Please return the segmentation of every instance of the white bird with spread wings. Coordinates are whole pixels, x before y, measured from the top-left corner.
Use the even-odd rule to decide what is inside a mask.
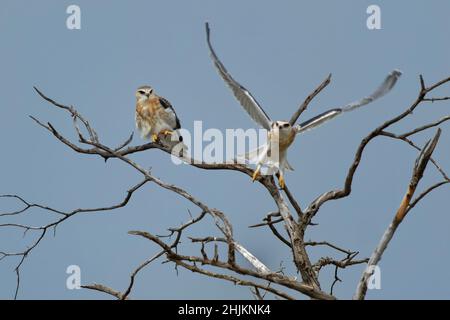
[[[324,112],[313,118],[295,126],[296,116],[289,121],[272,121],[250,92],[235,80],[228,72],[216,54],[211,44],[209,23],[206,23],[206,34],[207,42],[212,60],[220,75],[233,92],[233,94],[253,120],[264,129],[268,130],[267,141],[264,145],[248,153],[244,156],[245,160],[252,164],[256,164],[256,169],[252,177],[253,181],[259,176],[262,168],[267,168],[266,174],[271,174],[278,173],[279,183],[281,188],[285,188],[285,182],[284,175],[286,170],[293,170],[287,160],[287,150],[294,140],[297,134],[317,127],[325,122],[330,120],[343,113],[354,110],[371,102],[383,96],[392,89],[400,76],[401,72],[397,70],[390,72],[381,85],[370,95],[362,99],[339,108],[334,108]]]

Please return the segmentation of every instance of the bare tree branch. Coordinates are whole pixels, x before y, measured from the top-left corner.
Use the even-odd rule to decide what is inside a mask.
[[[344,187],[341,189],[329,191],[324,193],[315,199],[308,207],[305,211],[305,216],[302,225],[305,228],[323,204],[331,200],[337,200],[348,196],[351,192],[352,184],[355,173],[361,161],[364,150],[371,140],[381,135],[383,131],[387,128],[403,119],[409,115],[411,115],[423,100],[429,92],[445,84],[450,81],[450,77],[442,80],[434,84],[427,88],[424,83],[423,77],[420,75],[421,89],[418,96],[411,106],[403,112],[395,117],[385,122],[367,135],[361,142],[355,154],[354,159],[349,169],[344,183]]]
[[[299,220],[301,220],[303,216],[303,212],[298,202],[292,194],[287,186],[285,186],[285,187],[283,190],[287,196],[288,199],[291,204],[297,213]]]
[[[425,98],[424,101],[433,102],[437,101],[441,101],[450,100],[450,97],[440,97],[436,98]]]
[[[132,273],[130,277],[130,282],[127,288],[123,294],[121,294],[119,299],[123,300],[127,299],[127,298],[131,292],[135,282],[135,278],[140,271],[141,271],[150,264],[164,254],[164,251],[160,251],[160,252],[156,254],[139,265]]]
[[[408,207],[406,211],[406,214],[413,208],[415,207],[417,203],[418,203],[426,196],[436,189],[440,187],[449,183],[450,183],[450,180],[446,180],[437,183],[431,186],[424,191],[418,196],[415,199],[411,200],[411,202]]]
[[[123,298],[122,294],[119,292],[113,289],[108,287],[101,284],[93,284],[91,285],[83,285],[80,287],[87,289],[93,290],[105,293],[115,297],[120,300],[124,299]]]
[[[58,225],[76,214],[109,211],[126,206],[134,193],[147,183],[151,183],[185,199],[200,210],[196,217],[188,211],[190,219],[177,227],[169,227],[168,235],[158,236],[142,231],[131,231],[130,234],[138,235],[152,241],[160,250],[153,256],[144,261],[131,272],[129,282],[123,293],[100,284],[82,286],[88,289],[100,291],[119,299],[127,299],[132,291],[138,274],[162,255],[175,266],[177,273],[179,267],[210,277],[224,280],[250,288],[257,299],[263,299],[267,291],[283,299],[295,299],[282,290],[291,290],[314,299],[334,299],[333,290],[337,282],[341,281],[338,274],[338,270],[358,264],[367,263],[368,259],[354,259],[359,252],[344,249],[327,241],[305,241],[304,237],[308,226],[313,225],[312,220],[325,202],[347,197],[351,193],[353,180],[367,146],[375,137],[382,136],[392,138],[406,143],[420,152],[408,190],[393,222],[369,261],[368,267],[378,262],[397,228],[408,212],[433,191],[450,182],[444,170],[431,156],[439,138],[440,129],[433,140],[423,148],[419,148],[410,138],[412,135],[440,125],[449,120],[449,115],[434,122],[421,126],[399,135],[386,131],[389,127],[410,115],[423,102],[446,101],[449,97],[435,98],[425,97],[435,89],[449,82],[450,78],[444,79],[428,87],[420,75],[420,91],[415,101],[405,111],[374,129],[362,140],[355,153],[353,161],[349,168],[342,188],[325,192],[312,201],[306,209],[302,209],[299,203],[288,188],[284,188],[284,194],[279,190],[273,176],[260,176],[257,181],[265,188],[275,204],[275,211],[267,214],[262,223],[251,226],[251,228],[267,226],[274,236],[285,245],[289,247],[297,273],[295,276],[272,271],[250,250],[241,245],[234,236],[232,223],[223,211],[211,207],[182,187],[163,181],[127,156],[148,150],[159,150],[168,154],[173,154],[171,148],[161,143],[148,143],[131,147],[133,134],[115,147],[110,147],[102,143],[93,127],[73,106],[66,106],[49,98],[36,88],[36,92],[50,104],[66,112],[72,119],[73,128],[78,138],[77,143],[67,138],[50,123],[42,122],[35,117],[30,116],[38,125],[46,130],[59,141],[77,153],[98,156],[105,160],[116,159],[140,173],[144,179],[128,191],[126,197],[119,203],[105,207],[77,209],[70,211],[62,211],[46,205],[32,203],[17,195],[12,194],[0,195],[0,199],[13,199],[19,202],[20,208],[9,212],[0,212],[0,217],[8,218],[24,214],[32,209],[40,209],[56,215],[55,219],[43,226],[36,226],[8,221],[0,225],[0,228],[14,228],[25,232],[32,232],[36,234],[35,240],[24,250],[16,252],[0,252],[0,260],[10,257],[20,257],[15,269],[17,280],[15,298],[20,286],[20,269],[26,258],[39,244],[50,229],[56,230]],[[182,254],[180,244],[188,229],[195,225],[209,221],[206,216],[212,217],[215,225],[219,231],[219,236],[197,237],[189,236],[192,242],[200,244],[199,256]],[[208,170],[232,170],[252,177],[254,171],[245,165],[230,163],[205,163],[184,155],[178,157],[184,162],[199,169]],[[432,163],[444,179],[430,186],[416,197],[412,198],[428,162]],[[312,264],[307,249],[312,251],[315,246],[326,246],[345,256],[342,258],[322,257]],[[306,110],[309,104],[330,82],[331,74],[306,98],[289,122],[295,123],[300,115]],[[331,295],[324,292],[319,281],[319,272],[326,266],[334,266],[334,279],[331,284]],[[237,250],[252,266],[246,269],[237,263],[235,256]],[[209,246],[213,246],[212,258],[207,257]],[[357,296],[364,298],[366,288],[357,288],[364,294]],[[280,232],[277,226],[283,226],[286,233]],[[297,220],[292,216],[291,209],[297,214]],[[161,239],[174,239],[168,244]],[[361,280],[364,286],[363,278],[368,276],[364,273]],[[302,279],[296,279],[299,273]]]
[[[441,129],[438,129],[433,139],[427,142],[426,146],[424,147],[416,160],[411,179],[406,193],[403,198],[395,216],[393,220],[386,230],[377,246],[371,256],[367,266],[358,284],[354,297],[354,299],[364,299],[367,291],[367,283],[373,271],[373,267],[377,265],[381,258],[389,243],[392,239],[398,227],[406,216],[408,212],[408,207],[410,206],[411,200],[422,177],[433,152],[439,140]]]
[[[299,107],[297,111],[293,114],[289,122],[292,126],[294,125],[300,116],[307,108],[309,104],[314,98],[316,96],[330,83],[332,74],[329,74],[325,80],[309,95]]]
[[[14,297],[16,300],[20,285],[20,269],[26,259],[33,249],[37,247],[45,236],[48,230],[52,228],[55,232],[57,226],[64,222],[64,221],[77,214],[82,213],[88,213],[108,211],[114,210],[126,206],[131,198],[132,194],[148,182],[148,178],[144,180],[128,190],[125,198],[119,203],[108,207],[88,208],[81,208],[66,212],[46,206],[35,204],[30,204],[19,196],[13,195],[6,195],[3,197],[10,197],[18,199],[26,205],[24,209],[17,211],[21,213],[34,207],[46,210],[50,212],[57,213],[62,216],[62,217],[43,226],[34,226],[19,224],[14,224],[10,223],[0,224],[0,227],[13,227],[23,229],[25,233],[31,230],[40,232],[38,237],[26,250],[15,252],[0,252],[0,260],[7,257],[20,256],[21,258],[18,264],[16,265],[15,270],[17,280],[16,283],[16,287]]]
[[[317,299],[333,299],[335,298],[306,284],[299,283],[293,279],[283,276],[277,273],[269,273],[265,274],[238,266],[238,265],[213,259],[213,260],[206,259],[194,256],[186,256],[178,254],[172,250],[172,248],[155,236],[147,232],[139,231],[130,231],[129,234],[140,236],[152,241],[166,251],[167,257],[169,260],[190,270],[195,272],[204,273],[204,272],[195,267],[195,263],[199,263],[233,271],[239,274],[249,276],[283,285],[289,288],[300,292]],[[194,263],[194,265],[190,265],[182,261],[186,261]],[[248,286],[255,286],[255,283],[251,282]],[[223,279],[223,274],[218,276]],[[268,288],[267,291],[271,291]]]
[[[405,138],[420,132],[430,128],[438,126],[443,123],[449,120],[450,120],[450,116],[446,116],[434,122],[429,124],[424,125],[413,130],[409,132],[402,134],[398,136],[400,139]]]
[[[406,142],[407,144],[411,146],[415,149],[419,151],[423,150],[419,147],[411,140],[406,137],[402,137],[398,135],[396,135],[390,132],[383,131],[380,135],[381,135]],[[446,173],[445,172],[442,168],[437,162],[437,161],[430,157],[430,161],[436,168],[445,180],[450,180]]]

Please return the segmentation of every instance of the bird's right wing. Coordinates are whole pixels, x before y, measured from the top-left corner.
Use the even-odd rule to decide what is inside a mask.
[[[211,57],[220,75],[230,88],[236,98],[254,121],[265,129],[270,130],[272,122],[268,116],[250,92],[236,81],[233,78],[228,72],[216,54],[211,44],[210,39],[210,30],[209,25],[210,24],[206,23],[206,30],[207,42],[210,52]]]
[[[346,105],[344,107],[331,109],[300,124],[294,127],[297,133],[303,132],[317,127],[326,122],[345,112],[352,111],[358,108],[368,104],[381,97],[388,93],[394,86],[398,79],[402,74],[399,70],[395,70],[390,72],[381,85],[370,95],[359,100]]]

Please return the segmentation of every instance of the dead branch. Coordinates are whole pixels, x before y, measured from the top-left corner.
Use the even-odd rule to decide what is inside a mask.
[[[93,284],[91,285],[83,285],[80,287],[87,289],[93,290],[105,293],[114,297],[115,297],[120,300],[123,300],[124,298],[121,293],[113,289],[108,287],[101,284]]]
[[[128,190],[125,198],[119,203],[105,207],[77,209],[65,212],[46,205],[32,203],[17,195],[4,195],[0,197],[18,200],[20,208],[10,212],[0,212],[0,217],[6,218],[23,214],[33,209],[41,209],[57,216],[52,222],[43,226],[37,226],[7,222],[0,224],[0,228],[15,228],[27,232],[35,232],[37,236],[33,243],[24,250],[16,252],[0,252],[0,260],[17,255],[20,259],[15,269],[17,280],[15,294],[16,298],[20,285],[20,269],[26,258],[40,243],[50,229],[56,230],[57,226],[76,214],[109,211],[126,206],[135,192],[148,183],[152,183],[185,199],[199,209],[200,213],[194,218],[189,211],[190,220],[177,227],[168,228],[169,234],[165,236],[158,236],[142,231],[133,231],[129,234],[138,235],[152,241],[160,249],[157,253],[140,264],[130,275],[130,282],[122,293],[100,284],[82,286],[88,289],[100,291],[113,296],[118,299],[127,299],[131,293],[138,274],[161,256],[165,256],[176,268],[180,267],[209,277],[226,280],[241,286],[253,288],[253,293],[258,299],[263,298],[267,292],[284,299],[295,298],[283,290],[288,290],[303,294],[314,299],[335,299],[332,293],[335,284],[341,280],[338,275],[338,270],[354,265],[367,263],[367,259],[354,260],[358,252],[344,249],[327,241],[305,241],[304,237],[308,226],[313,225],[312,220],[325,202],[350,196],[353,180],[367,146],[375,137],[382,136],[405,142],[420,152],[408,190],[393,222],[369,261],[368,267],[378,262],[397,228],[408,212],[433,191],[450,182],[443,168],[431,157],[439,137],[440,129],[433,140],[423,148],[419,148],[410,138],[414,135],[440,125],[449,120],[449,115],[436,121],[416,128],[402,134],[397,134],[387,131],[390,126],[399,122],[409,115],[423,102],[446,101],[449,97],[427,98],[427,94],[450,81],[449,77],[427,87],[421,75],[420,80],[420,90],[417,98],[404,112],[378,126],[363,139],[357,149],[352,163],[349,168],[342,188],[325,192],[312,201],[304,210],[287,187],[282,194],[278,188],[272,176],[260,176],[257,181],[267,190],[269,196],[273,199],[276,209],[265,217],[261,223],[250,227],[258,227],[267,226],[274,236],[291,250],[293,262],[302,279],[296,276],[272,271],[257,258],[249,249],[242,246],[234,236],[232,223],[223,211],[212,208],[189,192],[181,187],[161,180],[129,157],[130,155],[148,150],[159,150],[171,155],[171,149],[161,143],[148,143],[131,147],[133,138],[132,134],[115,148],[103,144],[91,124],[72,106],[66,106],[49,98],[36,88],[36,92],[46,101],[67,113],[72,119],[73,128],[78,138],[77,142],[72,141],[66,137],[50,123],[43,123],[35,117],[30,116],[38,125],[46,130],[59,141],[77,153],[98,156],[106,160],[115,159],[132,168],[142,175],[143,180]],[[199,223],[204,223],[206,215],[212,217],[220,236],[190,237],[191,241],[201,245],[199,256],[182,255],[179,250],[179,245],[186,230]],[[230,163],[210,163],[200,162],[185,155],[179,158],[191,166],[205,170],[232,170],[252,177],[254,171],[245,165]],[[432,185],[413,199],[414,193],[429,161],[442,174],[443,180]],[[344,258],[321,257],[315,264],[311,263],[307,249],[311,250],[316,246],[327,246],[340,254],[344,254]],[[321,288],[318,276],[321,269],[327,266],[334,266],[334,280],[331,286],[331,294],[325,293]],[[289,122],[295,123],[300,115],[305,111],[312,99],[322,91],[330,82],[330,75],[307,97]],[[238,264],[235,257],[236,251],[240,254],[251,264],[251,268],[245,268]],[[364,281],[368,275],[364,273],[361,281],[358,296],[363,298],[365,294]],[[209,258],[205,248],[210,244],[214,246],[213,258]],[[219,256],[219,244],[226,249],[226,257]],[[284,226],[287,238],[278,231],[277,226]],[[171,243],[166,243],[161,239],[175,237]],[[291,214],[291,208],[296,212],[297,220]]]
[[[203,265],[208,265],[223,269],[230,270],[242,275],[249,276],[263,280],[265,280],[282,285],[286,287],[303,293],[313,298],[322,299],[333,299],[335,298],[323,292],[319,291],[308,285],[300,283],[291,278],[281,275],[278,273],[262,273],[244,268],[236,264],[232,264],[215,259],[211,260],[193,256],[185,256],[177,253],[168,245],[155,236],[148,232],[138,231],[131,231],[128,233],[146,238],[159,246],[165,250],[168,259],[185,268],[195,272],[204,273],[198,269],[195,263],[199,263]],[[253,282],[247,285],[250,286],[256,286]],[[191,265],[183,261],[194,263]]]
[[[314,98],[316,96],[330,83],[332,74],[329,74],[325,80],[309,95],[307,97],[304,101],[299,107],[297,111],[294,113],[289,122],[292,126],[294,125],[300,116],[307,108],[309,104]]]
[[[308,207],[305,211],[302,227],[305,228],[323,204],[331,200],[341,199],[350,195],[354,176],[357,169],[361,161],[365,149],[369,142],[375,138],[382,135],[383,131],[392,125],[399,122],[406,117],[412,114],[415,109],[423,102],[427,94],[450,81],[450,77],[442,80],[428,87],[426,87],[422,76],[420,76],[420,82],[421,88],[417,97],[410,107],[400,114],[393,118],[385,122],[369,133],[361,142],[355,154],[354,159],[348,170],[347,176],[346,176],[343,188],[326,192],[315,199]]]
[[[35,207],[57,214],[62,215],[62,217],[51,222],[43,226],[33,226],[29,225],[8,223],[0,224],[0,227],[10,227],[22,229],[25,233],[31,230],[39,232],[39,235],[35,241],[25,250],[16,252],[0,252],[0,260],[9,257],[20,256],[21,258],[15,268],[16,278],[16,286],[14,296],[16,299],[17,297],[20,285],[20,269],[26,259],[32,251],[34,249],[38,246],[47,233],[48,230],[53,228],[55,234],[57,226],[76,214],[85,213],[89,213],[109,211],[124,207],[128,204],[134,192],[135,192],[148,182],[149,180],[145,179],[127,191],[127,195],[120,203],[106,207],[90,208],[81,208],[66,212],[49,207],[37,204],[30,204],[21,197],[14,195],[5,195],[0,197],[9,197],[18,199],[27,206],[26,207],[15,212],[15,214],[23,213],[32,208]]]
[[[438,129],[433,139],[427,142],[416,160],[413,170],[412,176],[409,185],[393,220],[384,233],[377,247],[376,247],[360,280],[353,299],[364,299],[367,289],[367,282],[372,274],[373,266],[376,266],[381,259],[383,254],[394,235],[398,227],[406,216],[413,196],[419,183],[423,176],[425,170],[438,142],[441,133],[441,129]]]

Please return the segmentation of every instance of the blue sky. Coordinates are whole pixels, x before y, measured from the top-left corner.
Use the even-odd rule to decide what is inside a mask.
[[[289,154],[290,161],[296,170],[287,176],[287,183],[303,205],[323,192],[341,186],[360,140],[374,127],[407,108],[415,98],[419,89],[418,76],[421,72],[429,83],[449,76],[450,45],[448,41],[450,4],[446,1],[244,1],[44,1],[16,1],[2,1],[0,9],[0,86],[0,141],[2,148],[0,167],[0,193],[17,193],[31,202],[43,203],[65,210],[116,203],[142,177],[121,163],[77,154],[58,142],[29,119],[28,114],[51,122],[61,131],[73,138],[72,124],[62,112],[51,107],[31,89],[35,85],[57,101],[74,106],[92,122],[104,144],[118,145],[134,130],[134,91],[140,85],[149,84],[173,103],[185,129],[192,129],[194,121],[202,119],[204,128],[251,128],[255,125],[241,109],[212,66],[205,42],[204,21],[211,23],[215,48],[230,72],[253,93],[271,116],[277,119],[288,118],[303,99],[329,73],[333,74],[332,83],[310,106],[303,119],[361,97],[371,92],[392,68],[403,70],[403,76],[389,95],[359,111],[345,115],[318,129],[298,137]],[[19,298],[46,299],[108,298],[104,295],[86,290],[66,290],[67,266],[74,264],[81,266],[83,283],[99,282],[122,291],[127,286],[130,271],[158,249],[147,241],[127,235],[127,231],[137,229],[159,233],[188,219],[188,209],[195,210],[190,204],[173,194],[149,185],[137,192],[128,207],[112,212],[76,216],[58,227],[55,238],[49,234],[23,265]],[[326,204],[314,221],[320,225],[310,229],[306,239],[331,241],[345,248],[360,251],[361,257],[369,256],[391,219],[406,189],[417,152],[400,142],[379,138],[368,147],[355,177],[352,195],[346,199]],[[415,208],[400,227],[381,262],[382,289],[369,291],[368,299],[419,298],[448,298],[450,278],[446,268],[450,262],[449,241],[448,189],[443,187]],[[227,172],[207,172],[186,166],[174,166],[167,155],[157,151],[147,151],[132,158],[167,182],[178,184],[209,204],[227,213],[235,228],[236,238],[271,268],[291,264],[289,253],[267,230],[248,229],[249,225],[257,223],[275,206],[264,189],[244,175]],[[181,270],[177,277],[173,267],[158,261],[139,276],[133,297],[151,299],[180,298],[251,298],[250,290]],[[399,133],[449,114],[448,102],[422,105],[409,119],[394,127]],[[17,261],[11,258],[0,262],[0,298],[12,298],[15,284],[14,266]],[[341,298],[351,298],[363,268],[355,267],[343,271],[334,292]],[[13,230],[2,230],[0,234],[0,249],[17,250],[33,240],[31,232],[25,236]],[[435,157],[445,168],[450,168],[448,125],[443,125],[443,132]],[[66,8],[73,3],[79,5],[82,13],[82,30],[66,29]],[[371,3],[381,6],[382,30],[367,30],[366,9]],[[19,221],[40,225],[53,217],[36,209]],[[440,178],[431,168],[421,183],[421,189]],[[333,269],[322,271],[324,290],[329,287]],[[214,230],[205,224],[194,229],[198,235],[210,235]],[[0,211],[16,209],[18,203],[1,200]],[[429,131],[417,136],[415,141],[422,145],[435,131]],[[311,250],[313,259],[333,253],[325,250]],[[447,96],[450,89],[446,87],[439,92]],[[143,142],[136,135],[135,144]]]

